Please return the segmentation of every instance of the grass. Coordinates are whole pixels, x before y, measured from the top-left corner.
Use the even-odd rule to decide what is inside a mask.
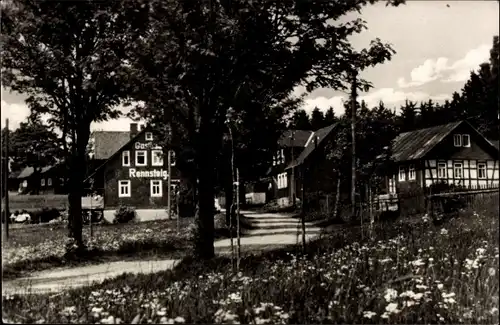
[[[462,212],[461,216],[437,227],[425,218],[376,225],[372,231],[358,227],[349,227],[327,235],[308,245],[306,254],[300,253],[300,247],[290,247],[257,255],[248,255],[241,261],[241,273],[233,274],[228,258],[220,257],[207,262],[187,258],[173,270],[149,275],[124,275],[97,285],[68,291],[59,295],[35,295],[3,297],[3,319],[28,323],[38,322],[77,323],[97,322],[168,323],[292,323],[426,323],[498,323],[498,243],[498,202],[485,202],[484,209]]]
[[[21,277],[33,272],[62,266],[71,267],[116,261],[133,260],[175,259],[184,257],[190,249],[189,226],[194,222],[193,218],[180,219],[180,232],[177,234],[177,220],[159,220],[134,223],[105,225],[101,224],[93,225],[93,238],[88,241],[89,250],[85,256],[75,257],[66,256],[65,246],[68,231],[65,224],[45,224],[20,226],[10,230],[8,242],[2,242],[3,279],[11,279]],[[229,238],[229,231],[225,226],[225,214],[216,214],[215,219],[215,239]],[[250,225],[246,218],[241,217],[241,228],[243,233]],[[83,235],[85,239],[90,239],[90,226],[84,226]]]
[[[177,234],[177,220],[160,220],[136,223],[104,225],[103,224],[93,225],[93,236],[90,240],[90,226],[84,226],[83,235],[87,242],[89,251],[84,258],[72,258],[65,256],[65,246],[68,231],[65,224],[47,224],[22,227],[10,230],[8,242],[2,240],[2,249],[3,275],[4,279],[19,277],[31,272],[61,266],[75,266],[85,264],[93,264],[119,260],[153,259],[160,258],[175,258],[184,255],[187,250],[186,242],[189,241],[188,225],[192,223],[193,219],[180,219],[180,232]]]

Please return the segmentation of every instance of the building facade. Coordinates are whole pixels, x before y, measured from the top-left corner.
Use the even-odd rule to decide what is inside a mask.
[[[429,189],[434,184],[441,182],[472,189],[490,187],[499,187],[499,153],[498,148],[481,134],[466,121],[461,121],[434,127],[403,133],[394,140],[392,146],[392,159],[394,163],[390,174],[386,179],[386,192],[390,194],[400,193],[409,188]]]
[[[179,172],[176,166],[175,150],[169,150],[166,154],[159,145],[151,129],[147,127],[138,132],[136,123],[131,123],[130,139],[100,165],[88,179],[96,189],[102,190],[104,210],[113,211],[122,206],[129,206],[139,210],[143,209],[156,210],[164,210],[168,207],[169,181],[171,185],[170,191],[172,198],[175,194],[179,180]],[[170,167],[168,164],[170,154]]]

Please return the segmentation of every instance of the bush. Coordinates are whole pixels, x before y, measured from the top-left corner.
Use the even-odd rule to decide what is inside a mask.
[[[35,212],[30,213],[31,217],[31,223],[47,223],[60,217],[60,211],[55,208],[42,208],[44,209],[33,211]]]
[[[134,208],[133,207],[125,206],[121,206],[116,210],[115,215],[114,223],[127,223],[135,219],[136,217],[136,212]]]

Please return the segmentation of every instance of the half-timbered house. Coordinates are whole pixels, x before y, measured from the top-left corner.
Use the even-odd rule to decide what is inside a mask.
[[[438,182],[442,182],[468,188],[497,187],[499,183],[499,151],[497,147],[480,133],[467,121],[461,121],[403,133],[395,138],[392,144],[392,159],[394,168],[391,169],[390,174],[386,179],[386,189],[389,194],[402,192],[406,188],[418,187],[425,189]]]

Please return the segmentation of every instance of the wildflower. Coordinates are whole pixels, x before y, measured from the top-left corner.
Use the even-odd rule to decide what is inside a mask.
[[[495,277],[496,272],[494,268],[489,268],[488,271],[489,275],[493,277],[494,275]]]
[[[366,318],[371,319],[374,315],[375,317],[376,313],[371,311],[364,311],[363,313],[363,317]]]
[[[174,319],[169,318],[165,317],[162,317],[160,320],[160,324],[173,324],[175,323]]]
[[[447,235],[448,234],[448,230],[444,228],[442,228],[440,232],[441,235]]]
[[[443,298],[451,298],[455,296],[455,293],[453,292],[447,293],[443,292],[442,295]]]
[[[400,312],[400,311],[401,310],[397,309],[398,305],[397,303],[391,303],[387,305],[385,309],[387,313],[391,313],[396,314]]]
[[[490,311],[490,314],[493,315],[497,314],[498,313],[498,309],[497,307],[493,307]]]
[[[385,293],[386,293],[384,297],[387,302],[389,302],[396,298],[398,296],[398,292],[396,290],[389,288],[388,288]]]
[[[183,317],[179,316],[178,316],[174,319],[175,323],[185,323],[185,319]]]
[[[162,309],[157,311],[157,315],[160,316],[165,316],[166,314],[166,308],[162,308]]]
[[[443,284],[439,283],[438,285],[437,283],[437,288],[440,290],[444,289],[443,288]]]
[[[486,250],[483,248],[478,248],[476,251],[478,255],[482,255],[484,254]]]
[[[417,260],[411,262],[412,265],[415,266],[421,266],[425,264],[421,259],[417,259]]]
[[[384,258],[386,259],[379,260],[380,265],[381,264],[384,264],[389,262],[393,260],[390,258]]]

